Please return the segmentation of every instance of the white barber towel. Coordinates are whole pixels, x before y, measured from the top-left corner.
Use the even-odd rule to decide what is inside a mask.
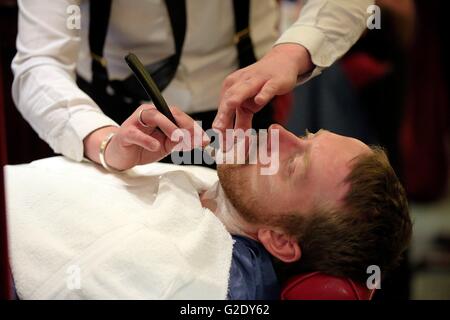
[[[202,208],[197,191],[211,186],[218,179],[215,171],[197,167],[182,167],[157,163],[139,167],[119,175],[108,174],[99,167],[89,163],[75,163],[59,156],[34,162],[30,164],[5,167],[7,198],[10,255],[13,276],[18,294],[21,299],[226,299],[232,252],[232,239],[221,222],[208,209]]]

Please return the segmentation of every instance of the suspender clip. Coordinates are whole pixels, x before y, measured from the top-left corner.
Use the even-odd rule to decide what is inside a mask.
[[[92,52],[91,53],[91,58],[96,61],[100,64],[105,68],[107,67],[107,60],[105,58],[98,55]]]
[[[235,34],[233,38],[233,43],[236,45],[240,43],[243,39],[251,37],[250,36],[250,30],[248,27],[244,29]]]

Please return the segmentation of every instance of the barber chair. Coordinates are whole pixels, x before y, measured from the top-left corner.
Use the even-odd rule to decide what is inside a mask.
[[[281,300],[371,300],[375,292],[362,284],[357,283],[349,279],[332,276],[317,272],[312,272],[299,275],[292,278],[282,287]]]

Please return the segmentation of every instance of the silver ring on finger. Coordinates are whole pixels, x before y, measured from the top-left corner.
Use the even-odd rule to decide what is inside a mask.
[[[145,124],[142,119],[142,113],[147,110],[143,108],[139,111],[138,116],[138,118],[137,116],[139,124],[144,127],[147,128],[150,126],[146,124]]]

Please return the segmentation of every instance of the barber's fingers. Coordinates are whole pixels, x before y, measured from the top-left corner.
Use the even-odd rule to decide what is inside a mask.
[[[210,140],[207,134],[195,120],[185,113],[178,108],[173,106],[170,108],[173,115],[176,120],[178,125],[181,130],[175,133],[175,139],[171,139],[173,140],[179,141],[180,136],[184,139],[190,139],[187,141],[183,141],[185,145],[184,150],[207,145],[210,141]]]
[[[242,103],[241,107],[237,108],[236,111],[236,115],[234,127],[236,129],[241,129],[245,131],[246,130],[251,128],[252,126],[252,121],[254,114],[255,107],[256,107],[253,101],[253,99],[248,99]]]
[[[281,93],[282,89],[282,85],[281,85],[277,82],[272,80],[268,80],[264,85],[257,95],[255,96],[254,100],[256,105],[263,106],[267,104],[268,104],[271,99],[276,95]]]
[[[138,129],[134,127],[129,127],[124,133],[121,138],[123,143],[126,145],[136,145],[145,149],[151,152],[155,152],[160,150],[162,144],[158,140],[151,136],[146,134]]]
[[[242,105],[246,100],[251,99],[256,96],[264,85],[265,81],[256,77],[252,78],[247,78],[240,81],[236,83],[225,92],[223,98],[224,102],[231,106],[235,108],[242,107]],[[257,108],[250,111],[258,111],[259,107]]]
[[[231,87],[241,78],[241,74],[246,70],[244,69],[240,69],[227,76],[223,82],[220,95],[221,100],[223,96],[226,91]]]
[[[163,155],[170,153],[178,145],[177,149],[186,151],[198,147],[206,146],[211,140],[203,130],[190,116],[183,112],[179,108],[172,106],[170,109],[176,121],[176,125],[156,109],[155,105],[141,105],[131,117],[127,119],[123,126],[128,129],[135,128],[158,141],[162,147],[161,150],[152,150],[160,152]],[[145,149],[151,151],[151,147]]]
[[[242,69],[233,73],[226,77],[222,85],[220,96],[219,106],[218,111],[212,125],[213,128],[217,130],[224,131],[228,128],[232,128],[236,110],[232,105],[227,104],[227,100],[230,96],[230,88],[234,86],[239,80],[244,69]]]
[[[157,110],[155,106],[151,105],[144,105],[140,107],[143,109],[138,111],[138,115],[136,119],[136,124],[142,127],[143,131],[153,131],[152,129],[158,128],[170,139],[175,136],[174,132],[179,128],[165,116]],[[138,118],[140,113],[140,119],[142,122],[141,124]],[[146,127],[143,126],[145,123]]]
[[[228,128],[232,128],[235,118],[237,110],[243,107],[244,102],[258,94],[261,88],[264,84],[264,80],[257,77],[248,78],[243,78],[237,81],[230,87],[222,92],[221,100],[219,106],[218,113],[213,124],[213,128],[223,131]],[[260,110],[261,106],[254,104],[245,108],[254,113]]]
[[[191,117],[182,111],[177,107],[176,106],[172,106],[170,107],[169,107],[177,123],[179,128],[182,128],[187,130],[191,130],[194,128],[195,122]]]

